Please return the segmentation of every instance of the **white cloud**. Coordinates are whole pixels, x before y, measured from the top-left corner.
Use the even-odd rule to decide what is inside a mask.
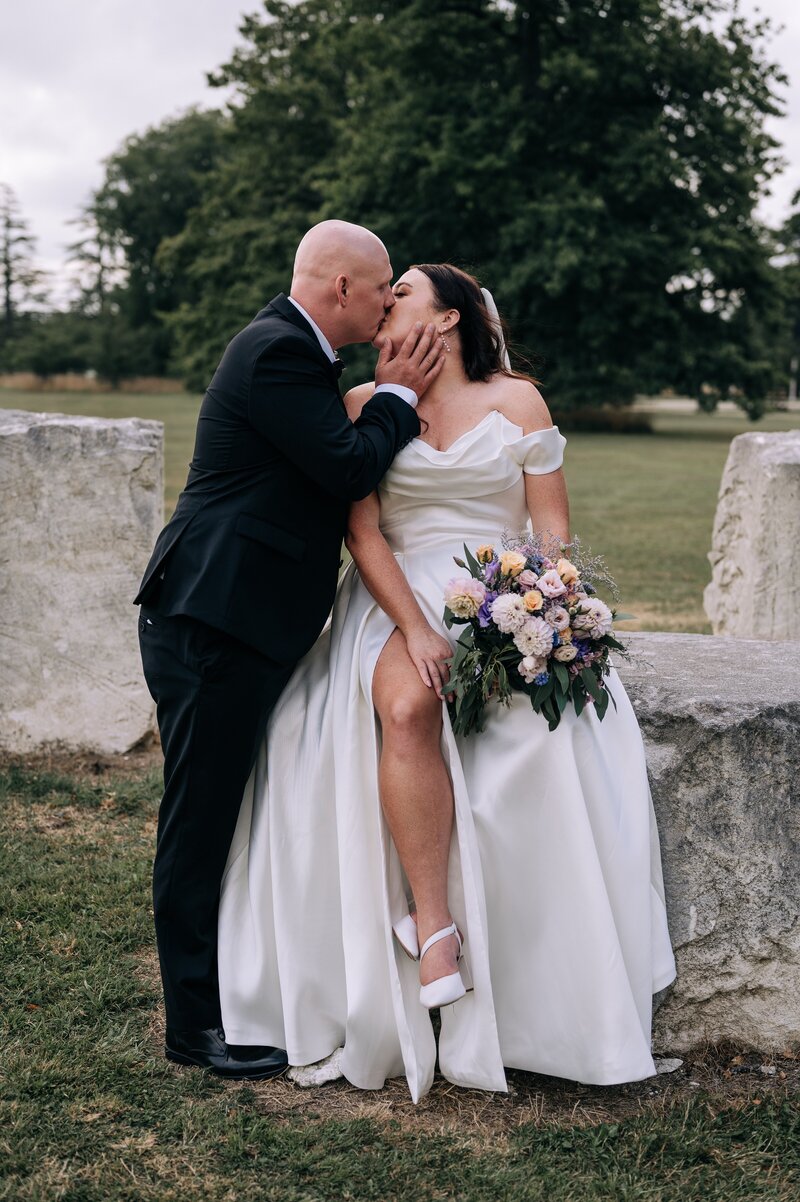
[[[54,272],[62,271],[65,246],[76,237],[69,224],[103,178],[102,162],[129,134],[140,131],[191,105],[218,106],[225,100],[219,90],[207,87],[206,74],[226,61],[237,41],[241,14],[259,8],[256,0],[121,0],[29,0],[15,4],[5,0],[0,11],[0,178],[13,188],[37,241],[41,264]]]

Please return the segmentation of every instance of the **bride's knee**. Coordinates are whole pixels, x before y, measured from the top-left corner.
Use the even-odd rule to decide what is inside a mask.
[[[379,714],[384,740],[388,738],[400,741],[410,740],[418,745],[430,737],[438,739],[441,728],[441,702],[432,689],[430,696],[418,692],[410,693],[399,691],[387,698],[379,710]]]

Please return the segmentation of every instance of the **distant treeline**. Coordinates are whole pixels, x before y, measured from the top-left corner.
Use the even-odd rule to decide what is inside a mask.
[[[797,345],[800,307],[800,212],[780,231],[764,227],[753,211],[782,164],[764,118],[781,110],[775,92],[783,78],[766,50],[768,23],[749,23],[726,0],[565,0],[547,5],[496,0],[300,0],[266,0],[261,14],[243,19],[241,46],[210,82],[236,90],[236,103],[223,111],[192,111],[127,140],[107,162],[105,180],[85,210],[72,255],[81,284],[69,312],[51,312],[36,303],[25,224],[8,201],[5,307],[0,369],[46,373],[90,368],[113,381],[129,376],[173,374],[198,390],[206,384],[229,337],[290,280],[294,247],[309,224],[332,215],[367,224],[385,240],[398,273],[411,263],[448,260],[473,270],[494,292],[517,344],[558,409],[628,403],[635,393],[673,388],[710,407],[730,395],[757,417],[768,394],[785,386]],[[370,369],[368,352],[351,348],[352,380]],[[725,28],[711,16],[728,9]]]

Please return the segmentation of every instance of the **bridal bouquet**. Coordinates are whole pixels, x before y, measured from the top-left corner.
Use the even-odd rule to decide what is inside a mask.
[[[550,731],[558,726],[562,713],[571,701],[578,715],[591,703],[602,720],[611,695],[604,679],[609,670],[609,648],[626,654],[626,649],[611,634],[613,620],[618,614],[597,597],[593,581],[605,583],[616,597],[616,589],[600,558],[586,555],[577,539],[567,546],[542,535],[515,539],[504,538],[501,553],[488,544],[477,548],[474,555],[464,546],[465,559],[454,557],[456,564],[470,573],[450,580],[445,589],[444,621],[449,629],[455,624],[465,625],[450,663],[450,683],[454,697],[449,708],[454,733],[465,735],[483,729],[485,705],[492,696],[507,705],[514,691],[528,693],[533,709],[546,717]]]

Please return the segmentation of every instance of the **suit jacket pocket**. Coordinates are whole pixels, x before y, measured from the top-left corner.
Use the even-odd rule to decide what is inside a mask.
[[[249,513],[242,513],[237,518],[235,527],[237,534],[258,542],[298,562],[303,559],[308,541]]]

